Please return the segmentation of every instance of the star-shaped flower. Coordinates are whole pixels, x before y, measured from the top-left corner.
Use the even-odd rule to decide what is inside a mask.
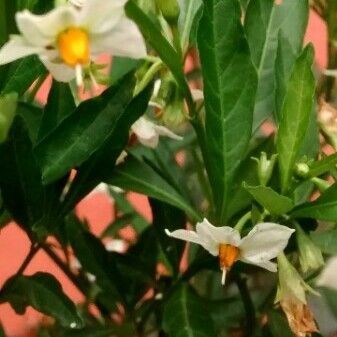
[[[64,5],[57,7],[45,15],[35,15],[26,10],[16,13],[16,21],[20,35],[12,35],[9,41],[0,49],[0,64],[5,64],[36,53],[57,81],[67,82],[76,77],[78,85],[82,84],[83,68],[89,65],[99,55],[103,53],[119,56],[124,56],[132,58],[142,58],[146,56],[146,49],[144,41],[136,25],[125,16],[124,7],[127,0],[116,0],[110,1],[96,0],[75,3],[83,5],[77,8],[70,2]]]
[[[170,232],[166,229],[167,235],[179,239],[199,244],[214,256],[219,256],[220,268],[222,271],[222,284],[225,284],[226,274],[237,260],[258,266],[272,272],[277,272],[277,267],[276,263],[270,261],[279,255],[286,247],[289,239],[294,230],[285,226],[274,223],[262,223],[258,224],[242,239],[240,234],[236,229],[227,226],[221,227],[216,227],[209,223],[205,218],[201,223],[197,223],[196,227],[196,231],[186,230],[182,229]]]

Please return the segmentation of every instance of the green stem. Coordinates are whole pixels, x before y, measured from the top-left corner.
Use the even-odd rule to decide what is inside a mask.
[[[22,275],[25,270],[29,264],[32,260],[33,258],[39,250],[41,248],[39,244],[32,244],[30,250],[28,254],[19,268],[15,275],[15,276],[19,276]]]
[[[240,292],[243,303],[245,309],[246,317],[246,331],[245,335],[246,337],[250,337],[254,336],[256,325],[256,316],[254,304],[253,302],[248,288],[246,279],[243,279],[240,275],[236,275],[236,283]]]
[[[243,228],[247,221],[251,219],[251,211],[248,212],[240,218],[235,227],[234,228],[240,232]]]
[[[134,96],[137,96],[153,79],[156,74],[163,66],[163,64],[161,60],[159,60],[151,66],[145,75],[137,85],[134,91]]]

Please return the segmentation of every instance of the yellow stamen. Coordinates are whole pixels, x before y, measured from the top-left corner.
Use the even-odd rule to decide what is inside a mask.
[[[77,65],[84,65],[88,64],[90,60],[89,39],[88,35],[86,31],[78,27],[69,27],[69,28],[60,33],[57,40],[58,47],[60,56],[65,63],[73,68]]]
[[[236,261],[239,255],[239,250],[237,247],[227,244],[220,244],[219,247],[219,252],[220,268],[223,269],[229,270]]]

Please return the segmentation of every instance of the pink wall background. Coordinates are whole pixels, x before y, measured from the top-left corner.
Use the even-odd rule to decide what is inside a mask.
[[[25,234],[13,223],[4,228],[0,234],[0,286],[12,275],[16,272],[29,250],[29,242]],[[99,191],[91,194],[77,206],[78,214],[89,222],[93,233],[98,234],[111,222],[113,216],[112,207],[112,201]],[[23,316],[16,315],[9,305],[3,303],[0,307],[0,321],[3,326],[8,337],[27,337],[33,335],[38,322],[42,319],[42,315],[30,308]],[[38,271],[42,271],[52,273],[62,284],[64,291],[74,300],[78,302],[82,300],[82,296],[72,284],[58,268],[43,252],[39,252],[32,261],[27,269],[25,274],[30,275]],[[319,68],[324,68],[327,60],[327,53],[326,49],[327,41],[327,37],[325,25],[317,15],[311,13],[308,30],[305,41],[314,43],[316,51],[316,63]],[[146,199],[138,195],[131,193],[130,199],[143,215],[149,218],[150,214],[150,209]],[[41,94],[45,97],[46,91]]]

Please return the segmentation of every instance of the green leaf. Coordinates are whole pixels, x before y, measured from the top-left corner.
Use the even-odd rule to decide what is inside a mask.
[[[142,62],[142,61],[135,59],[130,59],[132,58],[114,56],[113,59],[113,63],[111,67],[110,78],[111,84],[115,84],[117,82],[122,78],[128,73],[135,70]]]
[[[17,116],[14,121],[8,137],[7,141],[0,146],[0,158],[3,158],[0,168],[0,187],[6,208],[20,225],[31,226],[37,221],[41,219],[43,215],[43,208],[45,200],[45,192],[41,180],[41,175],[40,170],[36,162],[32,149],[32,144],[29,137],[27,129],[21,117]]]
[[[127,16],[135,22],[138,26],[143,35],[148,43],[151,45],[171,71],[177,82],[180,88],[185,95],[190,95],[190,91],[183,72],[183,66],[181,61],[176,51],[170,44],[162,34],[155,24],[142,10],[133,0],[131,0],[126,4],[125,9]]]
[[[118,166],[105,181],[108,184],[119,187],[123,189],[140,193],[167,203],[185,211],[193,220],[200,220],[200,216],[193,208],[181,195],[156,172],[148,165],[146,163],[142,162],[135,158],[129,157],[124,164]]]
[[[200,9],[202,4],[202,0],[179,0],[180,6],[180,14],[178,22],[181,34],[181,43],[183,50],[187,50],[189,45],[190,38],[190,34],[198,12]]]
[[[329,288],[325,287],[320,287],[319,289],[319,293],[323,296],[334,317],[337,315],[337,291],[334,289]]]
[[[70,170],[80,165],[92,156],[115,131],[115,128],[131,99],[134,85],[133,75],[128,75],[118,84],[109,88],[100,96],[83,102],[72,114],[67,117],[35,147],[35,152],[38,160],[42,168],[44,184],[47,184],[63,176]]]
[[[337,153],[333,154],[313,163],[309,165],[310,169],[309,173],[308,173],[307,177],[316,177],[324,174],[329,172],[331,170],[336,168],[337,162]]]
[[[0,300],[2,303],[9,302],[15,311],[19,314],[23,314],[28,306],[31,306],[38,311],[57,319],[63,327],[80,328],[83,326],[83,322],[77,311],[75,306],[63,292],[61,285],[53,276],[47,273],[39,272],[31,276],[22,276],[22,275],[9,279],[3,287],[0,293]]]
[[[308,19],[309,8],[307,0],[301,0],[297,1],[289,0],[285,0],[280,4],[276,4],[274,0],[251,0],[246,11],[245,22],[245,30],[252,55],[252,60],[257,70],[259,81],[257,95],[254,112],[254,130],[269,116],[275,111],[275,99],[279,98],[275,94],[275,61],[278,45],[278,36],[279,32],[283,32],[292,48],[297,51],[296,57],[301,50]],[[286,71],[291,71],[291,68]]]
[[[205,0],[203,15],[199,25],[198,38],[198,44],[203,72],[206,115],[205,122],[209,163],[207,169],[213,192],[217,214],[217,223],[224,223],[231,192],[233,178],[240,163],[243,158],[249,142],[252,128],[253,110],[257,81],[255,69],[251,62],[249,48],[241,24],[241,10],[237,1],[229,0]]]
[[[138,95],[132,99],[132,100],[125,109],[117,112],[118,116],[115,123],[111,127],[110,134],[99,150],[92,154],[88,160],[78,169],[77,174],[65,199],[63,205],[63,209],[66,215],[78,202],[97,185],[104,180],[107,175],[110,175],[116,164],[116,161],[126,146],[129,139],[129,130],[133,123],[146,111],[153,89],[152,83]]]
[[[54,80],[51,88],[49,92],[47,103],[45,107],[38,135],[39,141],[45,136],[60,123],[60,121],[72,113],[76,109],[75,101],[68,83],[58,82]]]
[[[270,334],[274,337],[294,337],[294,335],[291,331],[288,324],[286,317],[280,311],[274,310],[270,310],[268,314],[268,326],[270,330],[270,333],[266,336],[270,336]]]
[[[16,93],[11,93],[6,95],[0,96],[0,143],[4,142],[6,139],[10,128],[14,118],[17,106],[17,101],[18,97]]]
[[[293,201],[289,198],[279,194],[275,191],[269,187],[261,186],[256,186],[254,187],[244,184],[245,189],[253,196],[255,200],[273,215],[280,215],[285,214],[291,210],[294,206]]]
[[[321,195],[318,199],[313,202],[308,202],[295,208],[293,212],[291,212],[291,216],[296,218],[298,217],[318,219],[318,220],[327,221],[337,222],[337,186],[335,183]]]
[[[281,182],[281,188],[284,194],[288,190],[292,175],[294,165],[307,130],[308,129],[313,103],[313,99],[315,88],[315,80],[311,69],[313,62],[314,51],[310,44],[303,52],[297,60],[294,67],[288,86],[282,110],[282,117],[278,132],[277,143],[277,147],[279,155],[279,162]]]
[[[312,240],[321,250],[324,254],[333,255],[337,255],[337,243],[336,245],[337,239],[337,229],[333,229],[331,230],[327,230],[323,232],[311,232],[310,236]]]
[[[36,56],[30,56],[23,59],[18,60],[14,62],[10,65],[5,84],[2,93],[17,92],[20,97],[27,91],[34,81],[40,76],[44,76],[47,72],[44,66]]]
[[[179,267],[181,259],[185,244],[178,240],[173,240],[165,233],[165,229],[172,231],[185,228],[186,222],[186,217],[184,213],[180,210],[159,201],[153,199],[149,201],[152,209],[153,219],[153,225],[155,229],[157,237],[164,253],[171,265],[173,270],[176,275],[179,273]]]
[[[169,337],[215,337],[216,335],[213,323],[206,308],[201,300],[188,285],[183,285],[175,291],[164,306],[163,321],[163,328]]]
[[[60,337],[112,337],[110,336],[127,337],[134,336],[136,333],[132,324],[122,324],[124,325],[108,326],[104,327],[100,326],[90,327],[79,330],[78,331],[70,330],[63,332]]]

